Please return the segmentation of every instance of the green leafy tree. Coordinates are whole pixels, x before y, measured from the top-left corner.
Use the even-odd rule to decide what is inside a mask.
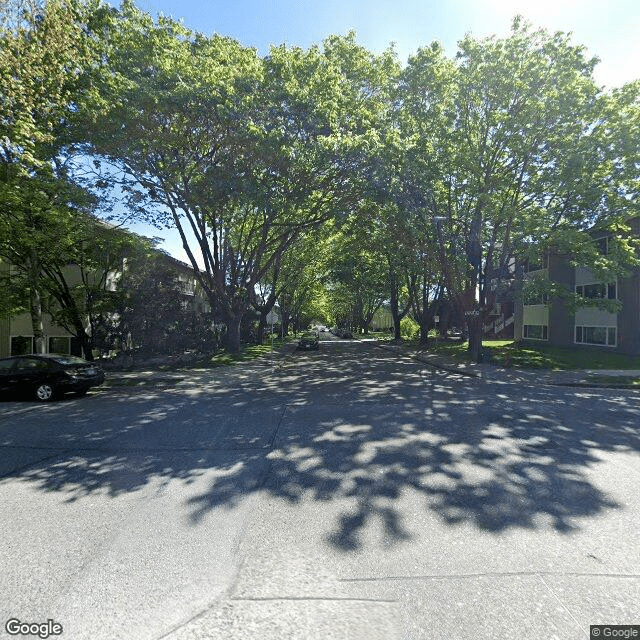
[[[534,237],[544,248],[568,243],[573,253],[590,244],[587,230],[595,224],[617,219],[621,211],[609,207],[609,159],[600,134],[602,113],[601,95],[591,76],[596,61],[585,58],[583,48],[572,45],[567,35],[533,30],[517,18],[509,38],[477,40],[468,35],[460,44],[456,64],[446,60],[437,45],[420,51],[407,65],[404,88],[406,132],[413,136],[416,151],[421,158],[410,183],[421,186],[421,205],[438,232],[438,244],[433,253],[440,253],[445,286],[459,313],[467,313],[470,348],[475,359],[480,358],[483,319],[486,313],[490,278],[508,275],[511,259],[529,248]]]
[[[43,315],[45,270],[61,267],[66,258],[59,245],[69,246],[68,240],[75,232],[78,212],[90,206],[90,196],[70,181],[61,158],[64,146],[69,140],[70,121],[85,102],[82,96],[86,93],[85,74],[94,59],[93,41],[87,36],[87,24],[92,12],[88,5],[72,0],[50,0],[46,2],[16,2],[5,2],[0,9],[0,175],[0,256],[12,265],[11,288],[21,287],[28,298],[36,350],[44,351]]]
[[[328,245],[329,251],[326,259],[328,296],[330,301],[332,312],[338,326],[353,329],[360,329],[367,333],[371,322],[375,314],[387,297],[387,273],[385,267],[385,258],[374,241],[375,233],[369,233],[369,228],[375,224],[371,217],[367,220],[359,219],[354,216],[332,239]]]
[[[228,327],[229,350],[236,351],[240,348],[240,325],[251,307],[254,288],[302,233],[321,225],[353,199],[354,170],[350,159],[358,156],[371,133],[367,118],[367,99],[356,83],[346,76],[342,68],[345,52],[363,55],[351,38],[334,38],[307,51],[277,47],[265,59],[230,38],[193,34],[171,19],[161,18],[156,22],[126,2],[110,38],[109,67],[120,79],[108,100],[114,107],[103,120],[99,134],[89,133],[94,152],[110,158],[123,169],[130,200],[141,214],[176,228],[198,278],[212,305],[220,308]]]
[[[51,315],[55,323],[64,327],[77,338],[85,357],[93,360],[93,349],[99,346],[99,338],[104,327],[121,313],[123,300],[127,300],[127,291],[123,289],[123,278],[132,270],[145,273],[156,265],[156,254],[151,241],[107,224],[89,215],[75,216],[74,233],[66,237],[67,244],[58,243],[58,259],[42,264],[42,287],[46,294],[45,308]]]

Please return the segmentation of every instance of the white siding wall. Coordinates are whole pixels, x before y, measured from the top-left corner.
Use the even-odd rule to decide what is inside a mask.
[[[523,325],[548,325],[549,321],[549,310],[548,305],[544,304],[539,305],[528,305],[523,307]]]

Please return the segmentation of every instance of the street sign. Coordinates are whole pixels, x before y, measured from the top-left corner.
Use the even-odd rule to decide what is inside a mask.
[[[439,316],[437,315],[435,316],[434,317],[434,321],[435,323],[439,323]]]
[[[477,310],[473,310],[471,311],[467,311],[465,312],[465,316],[469,316],[476,317],[480,315],[480,312]]]
[[[271,311],[267,314],[266,319],[268,324],[272,325],[275,323],[279,322],[280,319],[278,315],[273,311]]]

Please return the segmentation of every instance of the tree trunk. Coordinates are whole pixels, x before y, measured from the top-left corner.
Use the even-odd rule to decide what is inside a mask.
[[[390,273],[390,309],[393,321],[394,331],[394,341],[401,341],[400,323],[401,319],[399,307],[398,294],[397,287],[394,276]]]
[[[37,287],[32,284],[30,298],[30,311],[33,335],[33,352],[40,354],[46,353],[46,348],[43,325],[42,304],[40,293]]]
[[[283,313],[282,318],[282,331],[283,337],[288,335],[289,332],[290,320],[289,316]]]
[[[29,269],[30,301],[30,312],[33,336],[33,344],[32,351],[35,353],[46,353],[46,347],[44,333],[43,322],[42,299],[39,285],[41,273],[38,257],[35,251],[32,251]]]
[[[424,346],[428,346],[428,327],[424,318],[424,313],[422,322],[420,324],[420,344]]]
[[[236,315],[227,320],[227,342],[226,346],[229,353],[236,354],[240,352],[241,342],[241,333],[242,315]]]
[[[479,315],[471,315],[467,316],[467,324],[469,336],[469,343],[468,348],[472,362],[479,363],[482,361],[482,318],[479,312],[473,312]]]
[[[264,337],[265,329],[267,325],[266,316],[261,313],[259,318],[258,325],[256,333],[256,344],[261,345],[264,341]]]
[[[422,291],[422,312],[419,323],[420,325],[420,344],[426,346],[428,345],[429,318],[429,312],[428,295],[426,277],[423,282]]]
[[[94,361],[93,350],[93,341],[92,337],[88,335],[84,329],[75,336],[79,339],[83,353],[84,358],[89,361]]]

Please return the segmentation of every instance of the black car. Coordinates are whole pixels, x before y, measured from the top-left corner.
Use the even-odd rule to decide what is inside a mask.
[[[74,392],[79,395],[84,395],[91,387],[103,384],[105,377],[102,367],[75,356],[56,354],[44,354],[42,355],[26,355],[0,359],[0,394],[25,394],[44,402],[68,392]]]

